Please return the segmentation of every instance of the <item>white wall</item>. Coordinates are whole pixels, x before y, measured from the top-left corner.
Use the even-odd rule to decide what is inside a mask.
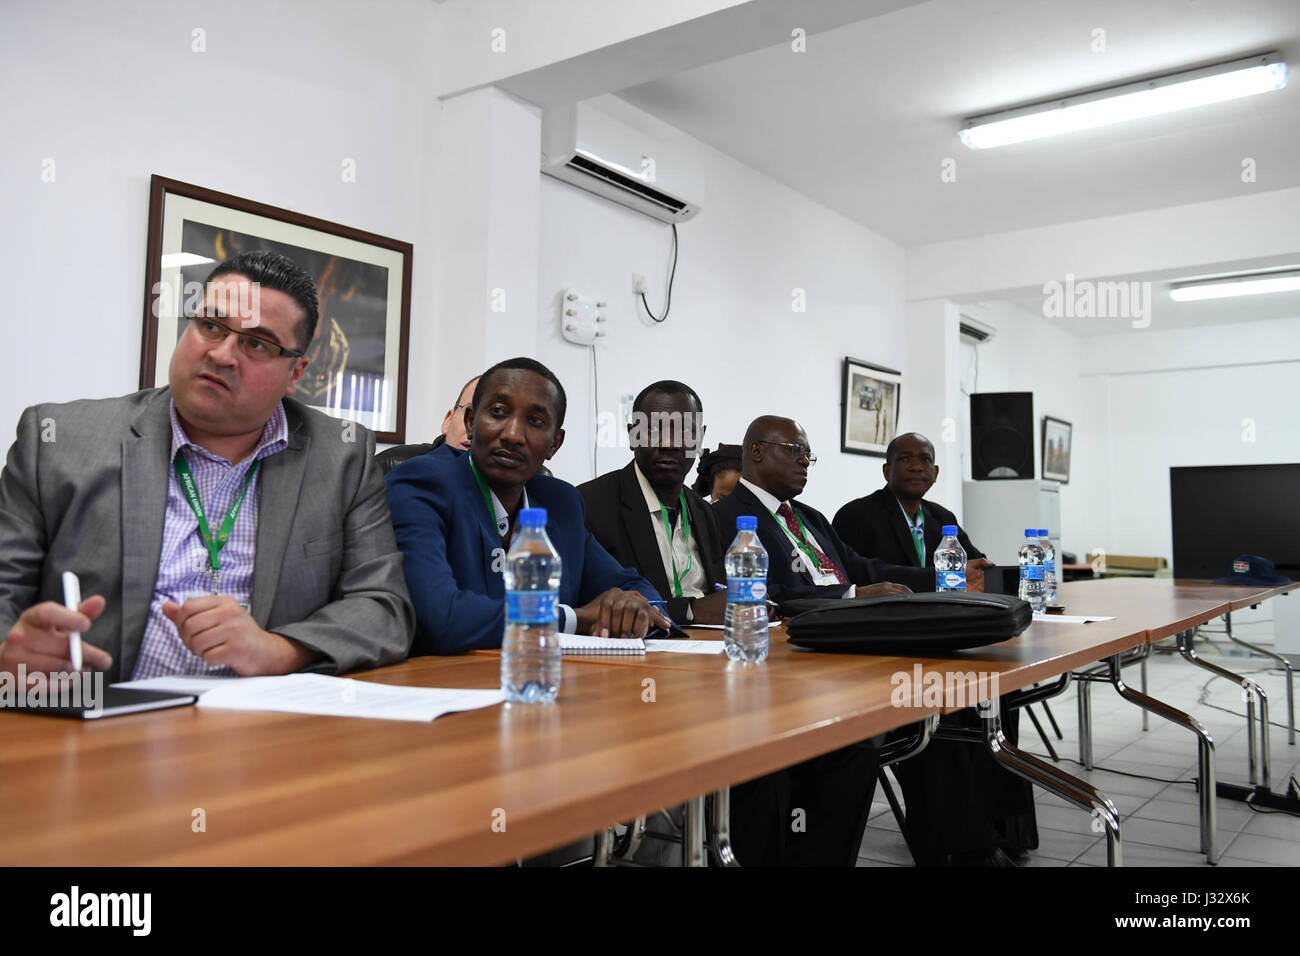
[[[561,339],[557,311],[561,289],[572,285],[609,302],[609,335],[598,344],[599,409],[617,415],[620,397],[662,377],[682,380],[697,390],[705,406],[706,444],[739,443],[750,420],[766,412],[794,417],[805,429],[818,456],[804,498],[831,516],[844,502],[880,487],[879,459],[839,453],[841,366],[846,355],[899,369],[903,358],[903,252],[898,246],[642,113],[647,127],[691,153],[705,180],[701,215],[679,227],[680,251],[671,316],[662,326],[649,322],[631,291],[632,271],[644,273],[652,284],[647,298],[657,315],[662,312],[671,246],[670,227],[549,177],[542,177],[538,357],[559,374],[570,396],[566,443],[551,465],[556,474],[576,483],[592,477],[593,418],[590,410],[590,352]],[[622,466],[631,458],[626,448],[600,448],[596,470],[599,474]],[[793,289],[806,290],[807,312],[792,312]]]
[[[429,314],[432,258],[420,230],[435,215],[425,189],[427,143],[435,5],[426,0],[396,0],[360,7],[344,0],[317,0],[151,3],[126,14],[120,6],[84,0],[54,4],[6,4],[0,33],[0,130],[0,204],[7,228],[0,237],[0,260],[8,292],[4,312],[5,373],[0,379],[0,446],[6,446],[22,407],[38,402],[118,395],[138,387],[150,174],[156,173],[415,243],[412,323]],[[443,410],[413,350],[408,431],[415,436],[435,433]],[[344,183],[340,174],[345,157],[356,160],[356,182]],[[192,52],[192,30],[205,29],[206,53]],[[55,160],[55,182],[41,182],[43,159]]]
[[[1087,342],[1089,371],[1081,381],[1104,387],[1111,458],[1106,473],[1110,551],[1172,557],[1168,468],[1179,466],[1300,462],[1300,426],[1288,401],[1300,373],[1300,318],[1260,322],[1107,336]]]

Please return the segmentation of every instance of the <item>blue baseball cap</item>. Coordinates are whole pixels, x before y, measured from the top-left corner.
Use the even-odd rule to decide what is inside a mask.
[[[1292,579],[1276,574],[1274,562],[1259,555],[1239,555],[1232,563],[1232,574],[1214,580],[1214,583],[1237,584],[1280,585],[1290,583]]]

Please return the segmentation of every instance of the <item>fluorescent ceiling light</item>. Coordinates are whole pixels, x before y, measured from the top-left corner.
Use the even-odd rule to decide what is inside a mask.
[[[1170,296],[1175,301],[1195,301],[1279,292],[1300,291],[1300,268],[1290,270],[1248,274],[1215,278],[1201,281],[1175,284],[1170,290]]]
[[[161,263],[162,268],[177,268],[214,262],[216,260],[191,253],[182,252],[178,253],[162,254]]]
[[[1281,89],[1287,84],[1287,65],[1272,53],[1107,89],[972,118],[959,134],[964,144],[973,149],[991,148],[1185,109]]]

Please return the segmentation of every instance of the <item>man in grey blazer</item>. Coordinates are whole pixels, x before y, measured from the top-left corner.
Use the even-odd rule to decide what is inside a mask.
[[[304,355],[319,316],[314,283],[298,265],[274,252],[242,253],[212,270],[202,308],[187,323],[169,365],[169,386],[110,399],[35,406],[24,411],[0,483],[0,671],[71,672],[68,632],[84,632],[84,667],[106,671],[110,681],[170,674],[281,674],[295,671],[342,672],[400,661],[410,650],[414,621],[369,430],[325,416],[290,398],[309,361]],[[62,607],[61,573],[75,570],[88,597],[75,611]]]

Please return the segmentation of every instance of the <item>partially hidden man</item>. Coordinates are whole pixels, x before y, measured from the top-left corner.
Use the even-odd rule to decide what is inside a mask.
[[[391,664],[407,656],[414,623],[369,430],[319,413],[290,398],[309,362],[305,355],[318,320],[314,282],[296,263],[276,253],[252,251],[218,265],[209,277],[202,309],[188,318],[169,365],[169,385],[117,398],[35,406],[23,413],[0,483],[0,668],[45,673],[70,672],[69,631],[82,632],[84,668],[105,671],[110,681],[174,674],[271,675],[303,670],[332,673]],[[75,571],[87,597],[75,611],[62,607],[61,574]]]

